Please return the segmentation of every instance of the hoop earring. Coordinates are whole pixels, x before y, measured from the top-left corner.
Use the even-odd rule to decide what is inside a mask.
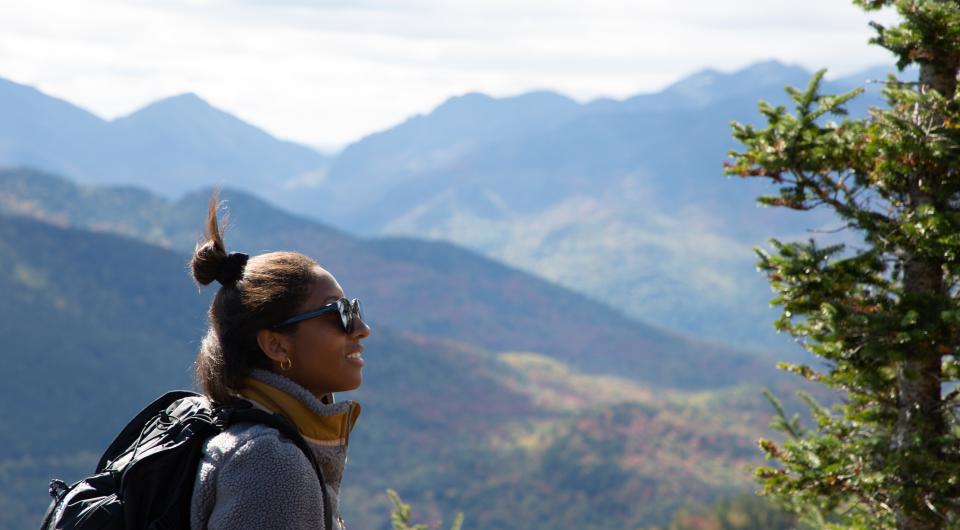
[[[282,371],[288,371],[292,366],[292,361],[289,357],[285,357],[280,363],[280,367]]]

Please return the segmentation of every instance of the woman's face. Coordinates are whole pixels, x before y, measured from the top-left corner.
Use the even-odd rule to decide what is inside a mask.
[[[349,391],[358,388],[362,381],[361,371],[365,361],[356,354],[363,351],[361,340],[369,336],[371,329],[362,319],[355,316],[350,334],[343,329],[338,311],[299,322],[288,336],[289,356],[292,364],[288,370],[280,372],[320,397],[333,392]],[[343,290],[332,274],[317,266],[317,279],[305,303],[298,309],[297,313],[313,310],[345,297]]]

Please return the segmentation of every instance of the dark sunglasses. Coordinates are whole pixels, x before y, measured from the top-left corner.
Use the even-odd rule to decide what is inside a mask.
[[[348,333],[352,333],[353,329],[354,319],[358,318],[362,319],[361,307],[359,299],[349,300],[345,298],[341,298],[335,302],[323,306],[291,317],[270,327],[274,330],[305,320],[311,319],[326,314],[334,312],[339,312],[340,320],[344,330]]]

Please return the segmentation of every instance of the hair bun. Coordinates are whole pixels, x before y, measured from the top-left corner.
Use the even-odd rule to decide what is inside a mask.
[[[222,285],[226,286],[235,284],[241,277],[246,264],[249,258],[247,254],[236,252],[232,252],[224,259],[215,279]]]

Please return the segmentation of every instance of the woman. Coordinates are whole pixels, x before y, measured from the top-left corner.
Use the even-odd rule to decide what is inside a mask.
[[[334,277],[307,256],[291,252],[271,252],[251,257],[238,253],[227,253],[217,218],[217,198],[215,193],[209,205],[206,238],[196,248],[191,264],[193,277],[202,286],[218,281],[221,285],[208,310],[209,326],[198,353],[195,377],[214,404],[241,398],[264,410],[286,416],[304,437],[322,469],[336,527],[343,528],[338,500],[349,435],[360,412],[359,404],[349,401],[334,403],[333,392],[353,390],[361,384],[362,342],[371,332],[362,319],[358,301],[346,301],[343,290]],[[191,507],[191,529],[325,529],[321,485],[307,455],[277,430],[262,424],[238,423],[206,442],[196,478]]]

